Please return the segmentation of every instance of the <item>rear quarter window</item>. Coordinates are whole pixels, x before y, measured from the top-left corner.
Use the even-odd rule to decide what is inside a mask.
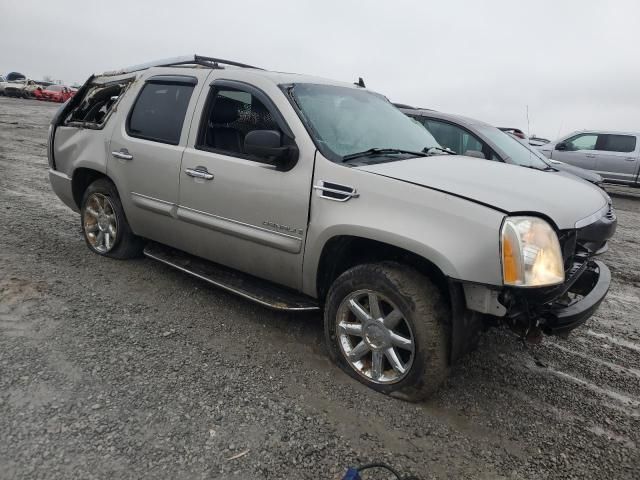
[[[73,106],[66,116],[64,122],[65,125],[94,129],[98,129],[102,128],[108,119],[115,105],[122,96],[133,79],[122,81],[110,83],[90,85],[83,91],[81,96],[76,95],[73,101]]]
[[[127,132],[130,136],[143,139],[176,145],[179,143],[186,112],[195,85],[154,83],[145,83],[130,113],[127,125]]]

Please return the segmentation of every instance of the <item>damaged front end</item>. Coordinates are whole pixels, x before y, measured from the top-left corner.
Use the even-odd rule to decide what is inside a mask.
[[[557,232],[564,270],[564,279],[561,283],[549,286],[534,287],[506,285],[501,287],[464,283],[464,303],[466,310],[474,314],[481,313],[486,326],[507,325],[521,338],[533,342],[541,341],[542,334],[565,336],[586,321],[596,310],[607,294],[611,280],[611,273],[603,262],[596,260],[597,256],[608,250],[608,240],[614,235],[617,225],[617,219],[614,210],[610,203],[594,215],[577,223],[576,228]]]
[[[614,235],[617,225],[617,219],[614,210],[610,203],[596,215],[578,224],[576,229],[562,231],[558,234],[564,263],[565,281],[561,284],[548,287],[532,288],[504,287],[497,300],[505,307],[505,315],[501,320],[522,337],[531,340],[539,339],[541,333],[564,336],[585,322],[596,310],[607,294],[611,280],[611,273],[605,264],[594,258],[608,250],[608,240]]]

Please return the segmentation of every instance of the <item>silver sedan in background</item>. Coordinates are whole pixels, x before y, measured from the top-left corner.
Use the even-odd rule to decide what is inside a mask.
[[[542,170],[556,170],[559,174],[577,177],[600,186],[604,179],[599,174],[559,161],[547,159],[538,149],[521,142],[509,134],[502,131],[498,128],[484,122],[459,115],[449,114],[427,109],[419,109],[400,104],[395,104],[401,111],[423,125],[433,135],[440,145],[458,154],[519,165],[524,167]]]

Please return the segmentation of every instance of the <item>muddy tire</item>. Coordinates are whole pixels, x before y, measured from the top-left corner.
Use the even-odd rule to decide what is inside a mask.
[[[328,295],[324,315],[325,335],[331,357],[345,372],[374,390],[410,401],[419,401],[430,395],[440,387],[448,375],[448,331],[446,327],[450,316],[450,309],[441,292],[428,278],[413,269],[397,263],[383,263],[359,265],[343,273],[333,284]]]
[[[144,241],[133,233],[127,221],[116,187],[110,180],[103,178],[95,181],[88,187],[83,196],[81,204],[81,224],[86,244],[95,253],[112,258],[121,259],[135,258],[141,255],[144,245]]]

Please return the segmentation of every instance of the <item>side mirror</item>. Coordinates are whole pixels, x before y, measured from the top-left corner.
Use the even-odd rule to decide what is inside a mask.
[[[555,150],[562,151],[568,150],[567,149],[567,144],[563,142],[559,142],[555,147]]]
[[[476,150],[468,150],[464,152],[465,157],[466,156],[473,157],[477,158],[486,159],[486,157],[484,153],[480,151]]]
[[[291,146],[282,146],[282,137],[281,133],[275,130],[254,130],[246,134],[244,141],[244,153],[255,156],[266,160],[270,163],[278,165],[286,162],[291,159],[291,154],[296,148]]]

